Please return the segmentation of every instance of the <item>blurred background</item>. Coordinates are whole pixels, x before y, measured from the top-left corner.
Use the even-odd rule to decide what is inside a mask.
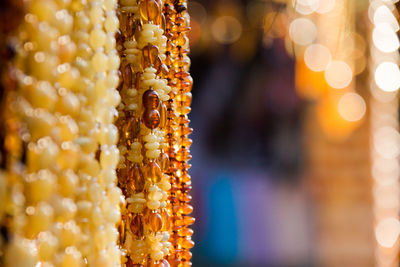
[[[192,29],[190,34],[192,66],[191,71],[194,81],[191,125],[195,130],[191,137],[194,141],[192,151],[193,204],[197,220],[195,226],[193,261],[195,267],[208,267],[318,266],[362,267],[367,266],[399,266],[398,258],[400,225],[398,215],[400,204],[399,167],[400,137],[398,130],[398,90],[400,86],[398,23],[399,2],[392,0],[190,0],[189,5]]]

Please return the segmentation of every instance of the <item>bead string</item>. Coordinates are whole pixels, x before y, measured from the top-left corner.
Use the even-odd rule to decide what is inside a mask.
[[[170,266],[164,258],[169,254],[169,237],[168,192],[170,188],[169,177],[165,172],[169,167],[169,160],[167,154],[163,152],[165,119],[166,115],[165,101],[169,100],[168,94],[171,90],[163,76],[168,71],[164,63],[166,39],[162,25],[164,19],[161,11],[163,3],[155,0],[137,1],[124,1],[120,0],[119,6],[121,25],[121,32],[117,38],[122,62],[121,66],[122,80],[120,87],[122,102],[119,108],[119,126],[122,131],[119,146],[122,155],[118,172],[119,183],[127,199],[127,205],[123,215],[120,229],[121,235],[121,244],[126,251],[126,266]]]

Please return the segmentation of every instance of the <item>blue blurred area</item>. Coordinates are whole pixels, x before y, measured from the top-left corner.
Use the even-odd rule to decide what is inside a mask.
[[[283,40],[275,39],[266,48],[263,44],[262,32],[256,27],[252,28],[243,22],[243,34],[253,31],[258,38],[248,41],[253,47],[253,53],[245,59],[237,59],[237,54],[244,50],[234,50],[233,45],[215,45],[215,42],[197,43],[192,46],[192,66],[191,71],[194,81],[192,110],[190,117],[192,121],[191,125],[195,130],[191,137],[194,141],[191,150],[193,156],[191,173],[193,181],[193,203],[196,220],[193,239],[197,243],[193,250],[193,267],[217,267],[309,266],[313,266],[311,213],[307,192],[304,188],[302,178],[301,120],[303,104],[298,98],[294,90],[294,62],[286,53]],[[227,1],[201,1],[210,16],[216,6]],[[245,9],[245,4],[249,1],[235,2],[236,7]],[[196,13],[200,2],[195,2]]]

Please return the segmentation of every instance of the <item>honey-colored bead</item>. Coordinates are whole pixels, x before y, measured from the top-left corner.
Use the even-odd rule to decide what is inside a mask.
[[[145,179],[142,171],[140,167],[136,162],[132,167],[131,167],[129,180],[134,181],[134,187],[136,192],[142,192],[144,189],[145,183]]]
[[[125,138],[128,142],[128,146],[130,144],[131,140],[132,140],[138,137],[140,130],[140,122],[134,116],[130,116],[127,121],[125,125],[124,134],[125,134]]]
[[[182,228],[178,230],[178,234],[181,236],[192,236],[193,234],[193,230],[189,228],[185,227]]]
[[[152,213],[148,216],[147,221],[151,231],[153,232],[157,232],[161,230],[163,225],[163,223],[162,218],[160,214],[156,212],[157,213]]]
[[[157,109],[159,105],[160,101],[157,92],[152,89],[149,89],[144,93],[142,98],[143,104],[143,105],[145,108],[146,109]]]
[[[184,216],[183,218],[184,224],[188,226],[193,224],[195,222],[195,218],[190,216]]]
[[[180,211],[181,213],[186,215],[187,214],[191,214],[193,211],[193,207],[190,205],[186,203],[187,204],[183,204],[180,208]]]
[[[154,183],[156,183],[160,182],[162,178],[162,174],[161,170],[159,166],[156,162],[152,161],[148,163],[147,163],[145,168],[145,172],[146,178],[147,179]]]
[[[123,74],[122,72],[123,78],[123,83],[125,88],[130,88],[132,87],[133,75],[133,66],[131,64],[127,64],[123,69]]]
[[[168,155],[166,153],[162,153],[159,159],[159,162],[162,172],[166,173],[165,172],[169,169],[170,164]]]
[[[144,232],[143,218],[142,215],[136,214],[138,215],[133,215],[133,216],[130,222],[130,228],[133,235],[137,237],[142,237]]]
[[[161,14],[160,10],[161,8],[158,3],[154,0],[142,0],[144,1],[140,1],[139,10],[141,17],[142,20],[148,22],[156,22],[160,20],[160,18],[159,18]]]
[[[159,110],[145,110],[145,111],[143,114],[143,120],[146,127],[150,129],[153,129],[157,128],[160,122],[160,115],[158,111]]]
[[[193,247],[194,246],[194,242],[189,238],[182,238],[178,240],[178,244],[181,245],[182,248],[189,249]]]

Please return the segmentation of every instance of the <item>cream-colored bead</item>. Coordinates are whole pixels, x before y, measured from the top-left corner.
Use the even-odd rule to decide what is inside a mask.
[[[41,232],[38,236],[38,251],[40,260],[45,261],[50,261],[53,255],[56,251],[59,245],[59,242],[57,238],[50,232]]]
[[[102,52],[96,52],[92,59],[92,68],[97,72],[102,72],[106,70],[107,69],[107,65],[108,57]]]
[[[108,168],[112,167],[113,168],[117,165],[119,158],[119,151],[115,145],[110,145],[112,146],[103,146],[100,155],[100,163],[102,168]]]
[[[84,264],[81,253],[79,251],[76,247],[70,246],[65,249],[65,253],[63,254],[62,259],[61,267],[80,267],[84,265]]]
[[[151,150],[155,150],[159,148],[160,144],[157,142],[148,142],[145,144],[145,148],[150,151]]]
[[[100,5],[96,5],[92,7],[89,14],[90,20],[92,24],[92,25],[101,24],[104,19],[103,14],[103,10],[101,6]]]
[[[111,13],[107,14],[107,17],[104,24],[105,30],[108,32],[115,33],[118,29],[119,25],[119,21],[115,14],[115,12],[109,12]]]
[[[97,29],[93,29],[90,34],[90,44],[93,49],[96,49],[100,47],[104,46],[107,36],[105,32],[103,30],[96,28]]]
[[[66,197],[68,196],[72,196],[74,193],[79,183],[79,179],[77,175],[71,170],[67,170],[61,174],[58,180],[59,185],[58,187],[60,194]]]
[[[162,152],[158,149],[153,149],[155,150],[150,150],[146,151],[146,157],[150,159],[155,159],[159,157],[161,153]]]

